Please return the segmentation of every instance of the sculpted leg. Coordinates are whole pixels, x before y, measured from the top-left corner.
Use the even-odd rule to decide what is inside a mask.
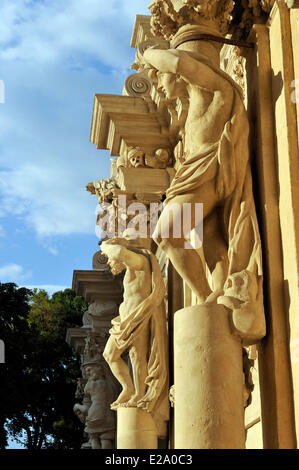
[[[208,240],[207,244],[204,243],[204,253],[208,268],[211,274],[211,284],[212,294],[207,298],[206,302],[211,302],[216,301],[219,296],[223,295],[224,287],[228,274],[229,263],[228,256],[228,247],[221,228],[221,224],[217,209],[205,219],[203,227],[204,236],[204,240]]]
[[[104,449],[113,449],[113,444],[111,440],[103,439],[101,439],[101,448]]]
[[[115,342],[111,336],[106,345],[103,355],[104,358],[108,363],[113,374],[117,379],[120,383],[123,389],[117,400],[111,405],[112,409],[118,406],[119,404],[127,402],[132,396],[134,393],[134,388],[127,364],[122,360],[121,355],[123,351],[118,348]]]
[[[168,205],[167,210],[162,212],[160,219],[154,234],[155,241],[166,253],[177,271],[201,302],[216,302],[218,296],[223,295],[223,288],[228,272],[228,261],[227,244],[224,238],[218,212],[218,197],[215,193],[214,185],[208,182],[195,193],[175,197]],[[191,230],[195,229],[200,222],[203,227],[203,247],[198,250],[187,248],[185,243]],[[197,220],[195,204],[202,203],[203,211],[203,220]],[[189,204],[191,208],[191,216],[189,224],[185,220],[184,206]],[[164,231],[168,223],[169,231]],[[189,225],[189,233],[186,233],[186,228]],[[207,268],[210,272],[210,276],[207,275]]]
[[[100,449],[102,448],[100,442],[100,440],[98,434],[93,433],[91,434],[90,435],[90,440],[92,449]]]
[[[212,292],[206,277],[206,272],[200,255],[196,250],[177,247],[176,241],[171,239],[165,240],[157,241],[159,245],[165,252],[171,261],[176,270],[196,295],[200,301],[204,303],[207,298]]]
[[[148,362],[147,355],[149,348],[149,328],[145,327],[143,332],[136,338],[132,347],[131,348],[129,353],[133,371],[134,382],[135,388],[135,393],[131,399],[127,404],[127,406],[136,406],[138,401],[145,395],[146,391],[146,385],[145,381],[147,377],[148,371]]]

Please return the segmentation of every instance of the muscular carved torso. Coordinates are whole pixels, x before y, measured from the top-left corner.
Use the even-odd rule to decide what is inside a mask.
[[[145,260],[143,269],[138,271],[128,267],[124,279],[124,300],[120,307],[120,310],[119,310],[121,318],[124,319],[146,299],[151,293],[152,289],[152,285],[151,272],[148,260],[144,257]]]
[[[96,380],[89,380],[86,385],[85,389],[85,393],[90,395],[92,402],[92,403],[96,403],[103,404],[104,399],[106,391],[107,384],[106,383],[103,379],[98,379]]]
[[[211,90],[206,90],[201,87],[194,84],[189,84],[187,89],[190,97],[190,104],[187,118],[185,126],[185,151],[186,155],[190,154],[199,153],[219,140],[223,131],[225,125],[230,117],[233,95],[230,85],[225,80],[219,77],[219,81],[225,82],[220,84],[219,89]]]
[[[191,51],[170,49],[165,51],[159,50],[146,50],[144,54],[145,59],[162,74],[161,77],[162,87],[168,99],[178,98],[182,92],[180,86],[174,83],[175,77],[181,77],[186,84],[189,97],[189,109],[187,119],[185,125],[185,139],[184,146],[185,154],[200,153],[205,151],[205,148],[210,146],[218,142],[225,126],[226,122],[230,119],[234,96],[234,91],[231,83],[223,76],[219,65],[210,58],[208,54],[189,52]],[[163,80],[163,74],[169,76]],[[174,76],[171,84],[170,75]]]

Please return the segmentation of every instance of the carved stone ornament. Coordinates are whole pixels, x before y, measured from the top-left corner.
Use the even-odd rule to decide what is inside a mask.
[[[268,15],[273,7],[276,0],[242,0],[242,2],[238,3],[238,8],[234,9],[236,13],[232,21],[231,26],[231,31],[233,35],[237,37],[241,37],[245,38],[249,33],[254,23],[266,22]]]
[[[126,78],[124,89],[126,95],[131,96],[138,97],[149,96],[150,94],[152,85],[150,81],[148,80],[147,75],[145,75],[141,73],[135,73]]]
[[[255,20],[262,17],[266,18],[275,3],[275,0],[243,0],[239,1],[227,0],[155,0],[148,6],[152,14],[152,29],[154,34],[169,40],[175,36],[183,25],[189,24],[199,24],[205,21],[209,22],[210,34],[213,34],[212,29],[216,30],[223,35],[227,33],[233,34],[236,38],[245,38],[248,34]]]
[[[127,149],[127,153],[126,160],[127,166],[137,168],[145,167],[145,154],[143,150],[138,147],[132,148],[134,147],[130,147]]]
[[[231,18],[231,13],[234,7],[234,2],[230,0],[154,0],[149,6],[152,16],[152,29],[155,35],[164,37],[167,40],[173,39],[181,27],[187,24],[201,24],[206,21],[209,22],[209,27],[224,34],[227,32],[229,22]]]
[[[84,390],[87,380],[88,379],[82,378],[78,378],[77,381],[77,386],[75,394],[75,398],[78,400],[82,400],[84,396]]]
[[[96,195],[100,204],[103,203],[108,202],[108,203],[112,201],[114,195],[114,191],[116,187],[116,185],[115,181],[111,178],[108,178],[86,184],[86,190],[92,194]]]
[[[222,60],[221,67],[227,74],[231,76],[238,86],[242,92],[245,106],[247,103],[247,92],[246,69],[246,61],[245,57],[241,53],[240,47],[229,47],[225,46],[221,52]]]
[[[91,332],[89,332],[86,338],[85,343],[85,348],[83,354],[83,360],[84,358],[83,366],[89,363],[93,362],[97,362],[103,360],[102,354],[103,352],[105,340],[105,332],[102,332],[94,334]],[[91,305],[90,309],[93,311]]]
[[[102,269],[106,267],[108,259],[107,258],[101,251],[98,251],[93,257],[93,269]]]

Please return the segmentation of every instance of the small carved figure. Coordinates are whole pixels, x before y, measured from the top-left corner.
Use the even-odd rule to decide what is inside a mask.
[[[145,156],[143,151],[139,148],[138,147],[136,148],[130,148],[128,151],[127,155],[127,159],[129,163],[131,166],[136,168],[145,167],[144,156]]]
[[[113,326],[103,354],[113,373],[122,386],[122,392],[112,406],[113,410],[119,407],[138,407],[152,413],[153,417],[159,424],[168,419],[168,405],[167,400],[168,384],[167,343],[166,316],[164,306],[165,287],[161,272],[156,257],[148,250],[143,248],[142,239],[127,239],[125,231],[124,238],[113,239],[102,243],[102,250],[108,257],[112,273],[117,274],[125,270],[124,283],[124,300],[119,309],[119,316],[112,321]],[[134,383],[131,378],[128,366],[123,360],[121,354],[128,350],[132,366]]]
[[[83,405],[77,404],[74,407],[74,411],[82,423],[85,423],[85,432],[89,434],[90,442],[92,449],[109,449],[113,448],[113,443],[115,436],[115,431],[116,425],[114,412],[110,409],[110,404],[115,394],[115,390],[111,385],[111,381],[107,380],[107,375],[104,370],[104,365],[99,362],[86,366],[85,372],[88,379],[87,383],[84,389]]]
[[[167,149],[157,149],[154,156],[146,156],[145,162],[148,167],[159,169],[164,169],[168,166],[170,165],[170,151]]]

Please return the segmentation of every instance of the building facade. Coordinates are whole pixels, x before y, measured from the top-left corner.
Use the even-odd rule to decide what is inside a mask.
[[[90,140],[100,149],[109,150],[111,155],[111,178],[90,182],[86,189],[96,196],[101,207],[97,222],[102,231],[101,251],[95,255],[92,271],[75,271],[73,288],[91,304],[81,328],[68,331],[68,343],[82,352],[83,377],[79,379],[80,414],[87,433],[85,446],[95,448],[211,448],[298,449],[299,429],[299,197],[298,191],[299,165],[299,3],[295,0],[215,1],[197,0],[155,0],[149,5],[149,16],[137,15],[130,46],[136,49],[135,72],[127,78],[121,95],[95,95]],[[97,418],[106,415],[106,426],[97,426]],[[97,376],[89,370],[105,363]]]

